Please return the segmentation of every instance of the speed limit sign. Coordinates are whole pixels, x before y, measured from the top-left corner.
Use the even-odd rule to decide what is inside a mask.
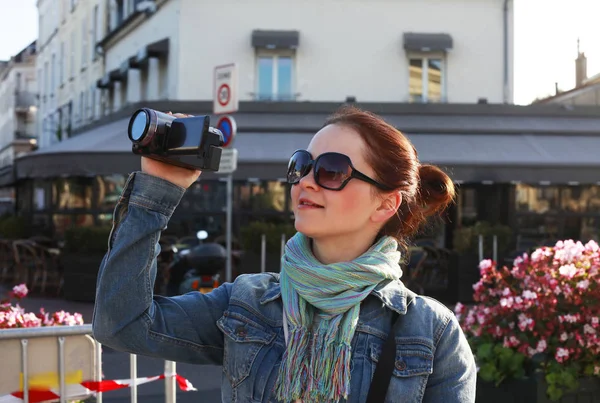
[[[215,67],[214,76],[214,91],[213,112],[215,115],[232,113],[237,111],[239,105],[237,93],[237,67],[235,63],[224,65]]]

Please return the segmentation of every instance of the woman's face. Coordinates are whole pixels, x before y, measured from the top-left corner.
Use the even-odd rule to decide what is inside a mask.
[[[304,176],[297,185],[293,185],[291,191],[291,197],[295,219],[296,230],[313,239],[337,237],[347,237],[356,234],[364,234],[366,230],[372,229],[376,233],[381,223],[373,221],[373,215],[381,204],[381,199],[376,196],[371,184],[357,179],[351,179],[341,191],[335,191],[322,188],[315,182],[312,168],[308,175]],[[314,160],[320,155],[327,152],[335,152],[347,155],[357,170],[370,177],[375,179],[374,171],[364,158],[365,144],[359,134],[351,128],[340,125],[328,125],[315,134],[307,149]],[[306,205],[306,203],[315,204],[322,207]]]

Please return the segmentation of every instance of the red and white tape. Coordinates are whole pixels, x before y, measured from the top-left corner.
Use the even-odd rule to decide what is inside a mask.
[[[158,376],[148,377],[141,377],[134,379],[109,380],[97,381],[86,381],[76,384],[70,384],[66,385],[66,399],[73,399],[92,395],[99,392],[105,392],[137,386],[159,380],[165,379],[168,375],[163,374]],[[51,388],[53,389],[41,389],[29,390],[29,403],[37,403],[60,399],[59,389]],[[19,403],[24,402],[24,391],[17,391],[8,395],[0,396],[0,403]],[[197,391],[188,380],[177,374],[173,374],[180,389],[184,391]]]

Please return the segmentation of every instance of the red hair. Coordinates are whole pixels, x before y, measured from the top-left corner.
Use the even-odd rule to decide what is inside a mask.
[[[397,213],[382,228],[379,234],[395,237],[402,245],[406,245],[406,239],[416,233],[429,217],[446,209],[455,198],[455,187],[450,177],[439,168],[432,165],[421,165],[418,159],[417,151],[405,135],[378,116],[370,112],[364,111],[353,106],[346,106],[341,108],[325,121],[325,126],[333,124],[349,127],[356,131],[367,146],[365,158],[375,172],[377,181],[395,190],[400,190],[402,195],[402,201]]]

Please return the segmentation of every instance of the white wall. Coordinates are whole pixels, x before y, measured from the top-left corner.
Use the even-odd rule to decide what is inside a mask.
[[[132,30],[122,39],[107,50],[105,56],[106,72],[120,67],[123,62],[136,55],[145,46],[169,37],[170,42],[168,66],[167,70],[159,69],[159,65],[153,65],[151,69],[157,69],[153,74],[157,86],[159,81],[166,79],[167,83],[166,88],[154,96],[161,99],[177,99],[177,78],[180,49],[179,39],[180,9],[180,0],[169,0],[144,22]],[[129,98],[131,102],[139,102],[140,87],[140,73],[136,70],[130,70],[128,84]],[[193,49],[185,49],[185,52],[193,52]]]
[[[348,95],[356,96],[358,101],[403,102],[408,101],[408,61],[403,47],[402,36],[404,32],[448,33],[453,37],[454,47],[447,56],[447,101],[457,103],[472,103],[483,97],[494,103],[503,101],[503,0],[258,0],[254,1],[232,0],[179,0],[181,7],[179,23],[179,62],[177,99],[212,99],[212,84],[213,66],[236,61],[240,67],[239,81],[240,99],[248,101],[255,90],[255,51],[251,46],[251,33],[253,29],[300,30],[300,43],[296,58],[296,92],[302,93],[299,100],[322,101],[342,101]],[[512,62],[509,75],[512,82]]]

